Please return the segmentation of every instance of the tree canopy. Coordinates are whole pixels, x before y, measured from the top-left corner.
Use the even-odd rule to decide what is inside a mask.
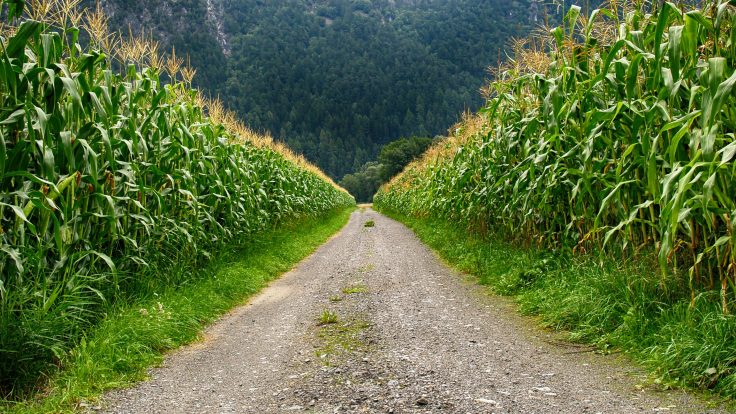
[[[177,52],[191,55],[191,64],[199,71],[194,84],[214,96],[218,96],[253,128],[271,135],[307,157],[335,179],[362,168],[365,163],[376,158],[382,145],[401,137],[442,135],[458,120],[461,113],[478,109],[484,100],[479,92],[489,76],[487,69],[505,58],[504,49],[512,37],[523,37],[562,10],[553,3],[537,0],[374,0],[193,0],[133,2],[121,0],[109,0],[102,3],[115,27],[140,32],[145,26],[166,50],[175,45]]]

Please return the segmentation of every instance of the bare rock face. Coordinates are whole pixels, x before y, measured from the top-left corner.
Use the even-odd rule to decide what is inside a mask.
[[[223,53],[226,57],[230,55],[230,51],[228,43],[228,38],[224,29],[224,23],[222,18],[224,11],[222,3],[217,0],[206,0],[207,8],[207,20],[214,28],[216,37]]]

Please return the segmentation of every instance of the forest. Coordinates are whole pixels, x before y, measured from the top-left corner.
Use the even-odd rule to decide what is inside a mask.
[[[113,27],[138,34],[145,32],[160,42],[161,51],[170,51],[173,46],[180,55],[188,54],[197,73],[193,84],[212,96],[218,96],[254,130],[269,134],[304,155],[334,179],[339,180],[376,158],[382,145],[403,137],[444,135],[449,127],[458,121],[461,113],[478,109],[484,101],[479,91],[489,77],[488,68],[507,58],[504,49],[512,38],[521,37],[542,26],[545,20],[558,20],[565,2],[544,4],[536,0],[492,1],[469,1],[406,0],[398,1],[332,0],[313,1],[299,0],[187,0],[174,3],[158,0],[139,5],[120,0],[110,0],[102,3]]]

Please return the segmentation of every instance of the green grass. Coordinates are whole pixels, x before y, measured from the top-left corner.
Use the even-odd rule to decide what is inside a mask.
[[[348,295],[360,293],[367,293],[368,291],[368,287],[362,284],[357,285],[345,287],[341,291],[346,295]]]
[[[47,389],[29,400],[14,404],[0,405],[0,411],[14,413],[73,412],[83,402],[95,403],[104,391],[129,385],[146,377],[146,368],[160,363],[165,352],[198,339],[201,329],[266,286],[268,282],[290,269],[346,224],[353,209],[345,209],[327,216],[303,219],[258,236],[247,243],[245,247],[219,255],[206,267],[199,270],[200,275],[178,288],[166,288],[141,301],[110,310],[107,316],[70,352],[61,358],[59,371],[51,375]]]
[[[325,308],[321,313],[317,319],[317,325],[320,326],[338,323],[339,318],[336,312],[331,311]]]
[[[696,298],[695,307],[691,309],[687,280],[671,280],[667,290],[661,289],[655,258],[650,261],[615,260],[517,246],[502,241],[474,236],[461,228],[439,219],[420,219],[383,211],[392,217],[405,223],[426,243],[439,253],[441,257],[459,270],[476,275],[480,283],[488,286],[497,293],[514,296],[522,313],[539,315],[544,324],[552,328],[569,332],[572,340],[593,344],[604,350],[621,350],[648,368],[655,382],[667,386],[682,386],[710,390],[732,399],[736,394],[736,318],[722,313],[716,299],[702,295]]]
[[[314,351],[316,356],[324,366],[330,366],[337,365],[337,361],[341,358],[349,358],[354,357],[353,352],[364,352],[370,349],[369,345],[364,341],[362,336],[365,330],[371,327],[370,323],[361,318],[353,317],[344,320],[326,324],[321,324],[317,334],[319,340],[319,344]]]

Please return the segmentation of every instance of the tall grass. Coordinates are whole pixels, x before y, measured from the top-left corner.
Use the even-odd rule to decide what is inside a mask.
[[[218,103],[189,88],[195,72],[173,53],[167,58],[160,57],[155,42],[144,38],[123,39],[107,30],[105,17],[99,10],[80,13],[77,0],[36,0],[20,15],[21,2],[5,0],[1,6],[11,19],[0,28],[0,293],[0,388],[4,393],[26,389],[45,368],[57,361],[81,333],[102,316],[106,306],[150,293],[151,286],[183,284],[187,280],[167,278],[186,273],[169,271],[199,265],[221,248],[282,221],[303,215],[320,215],[355,201],[314,167],[269,138],[252,133]]]
[[[429,150],[422,159],[408,166],[403,173],[380,189],[373,202],[382,209],[420,217],[443,218],[466,225],[468,229],[518,243],[574,253],[600,253],[616,258],[642,258],[654,254],[659,296],[676,301],[683,290],[692,309],[705,300],[719,308],[723,319],[733,312],[736,265],[736,100],[733,93],[736,80],[736,8],[727,1],[702,1],[699,8],[689,8],[669,2],[610,1],[608,6],[583,16],[579,7],[571,7],[562,25],[515,43],[513,58],[496,72],[496,79],[487,87],[488,99],[484,109],[460,122],[449,138]]]

